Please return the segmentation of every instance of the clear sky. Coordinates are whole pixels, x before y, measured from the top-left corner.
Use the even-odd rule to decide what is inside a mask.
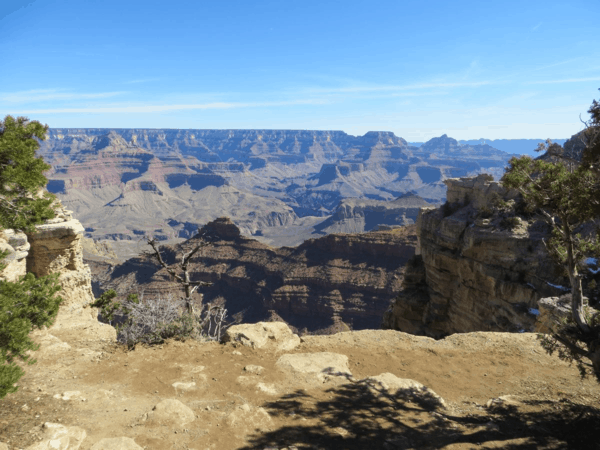
[[[164,1],[144,0],[48,0],[26,1],[0,1],[0,115],[25,115],[54,127],[294,129],[342,130],[357,136],[371,130],[392,131],[410,141],[423,141],[445,133],[457,139],[565,138],[582,129],[579,116],[585,119],[592,100],[600,98],[600,0],[409,1],[259,0]]]

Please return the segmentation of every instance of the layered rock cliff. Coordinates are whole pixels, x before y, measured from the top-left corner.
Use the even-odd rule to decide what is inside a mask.
[[[9,250],[8,265],[0,274],[0,279],[12,281],[27,273],[43,276],[55,273],[60,273],[58,281],[62,288],[59,294],[63,299],[56,320],[49,330],[53,337],[75,341],[107,342],[116,340],[115,328],[97,321],[97,309],[86,307],[95,300],[92,291],[90,268],[83,262],[81,240],[84,230],[80,222],[72,217],[71,212],[65,209],[58,202],[55,206],[56,218],[48,220],[45,224],[36,226],[36,231],[31,234],[16,233],[12,230],[2,230],[0,237],[0,249]],[[37,331],[35,335],[47,335],[49,331]]]
[[[41,143],[40,153],[51,166],[48,189],[57,194],[65,206],[74,211],[86,228],[86,235],[95,239],[133,239],[137,236],[153,235],[162,238],[189,238],[198,226],[225,215],[232,218],[244,234],[259,236],[266,243],[274,245],[298,245],[292,234],[310,235],[318,221],[304,218],[325,218],[335,213],[341,201],[350,198],[378,201],[391,201],[411,191],[427,200],[440,201],[445,197],[444,179],[495,170],[504,166],[510,155],[487,146],[461,145],[445,135],[418,148],[409,146],[405,140],[389,132],[370,132],[362,136],[351,136],[339,131],[251,130],[50,129],[46,140]],[[278,235],[276,230],[293,227],[296,232]]]
[[[477,177],[446,180],[448,203],[441,208],[421,209],[417,224],[418,244],[417,255],[408,266],[403,287],[392,307],[384,314],[383,327],[436,337],[458,332],[483,331],[534,331],[538,312],[539,298],[559,295],[565,292],[562,273],[548,257],[542,239],[550,232],[544,222],[518,215],[519,201],[516,191],[508,191],[485,174]]]
[[[220,219],[208,224],[201,230],[214,237],[210,245],[200,250],[191,263],[190,273],[194,279],[213,282],[213,286],[202,289],[205,301],[224,301],[230,315],[243,312],[245,323],[265,319],[275,314],[296,328],[311,331],[321,330],[342,321],[356,329],[378,328],[383,314],[400,288],[404,265],[413,256],[416,242],[413,226],[395,230],[357,234],[332,234],[316,239],[311,239],[296,247],[272,248],[255,240],[242,236],[239,229],[228,219]],[[103,267],[97,262],[95,267],[101,289],[115,288],[122,295],[137,290],[147,295],[179,295],[179,288],[151,257],[140,257],[114,267]],[[195,242],[193,238],[178,246],[164,246],[164,256],[171,265],[179,260],[176,255],[192,248]]]
[[[420,208],[432,205],[420,197],[410,193],[391,201],[386,202],[376,200],[352,198],[342,200],[331,217],[315,226],[316,231],[327,233],[360,233],[387,227],[391,228],[415,224]]]

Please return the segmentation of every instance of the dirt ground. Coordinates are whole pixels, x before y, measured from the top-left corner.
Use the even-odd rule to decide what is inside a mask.
[[[452,336],[439,341],[392,331],[365,330],[326,336],[309,336],[294,350],[278,353],[229,343],[169,342],[161,346],[126,351],[119,346],[77,341],[74,335],[55,333],[60,340],[46,336],[35,365],[28,366],[18,392],[0,400],[0,439],[11,450],[25,448],[43,439],[42,423],[49,422],[80,427],[88,434],[79,448],[87,450],[103,438],[124,436],[134,439],[139,446],[148,449],[431,449],[507,448],[514,449],[600,449],[600,385],[592,379],[582,381],[576,368],[546,354],[533,334],[472,333]],[[330,376],[314,381],[283,373],[275,363],[285,353],[311,353],[329,352],[347,355],[352,376]],[[366,389],[361,379],[387,372],[422,383],[444,399],[447,407],[436,409],[422,399]],[[182,426],[152,419],[152,408],[164,399],[177,399],[193,410],[195,420]],[[510,394],[504,400],[488,401]]]

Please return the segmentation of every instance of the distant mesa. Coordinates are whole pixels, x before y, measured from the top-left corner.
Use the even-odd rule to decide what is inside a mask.
[[[490,173],[498,179],[511,156],[488,145],[463,145],[446,135],[432,139],[418,148],[410,147],[404,139],[386,131],[370,131],[361,136],[352,136],[340,131],[290,130],[189,130],[157,129],[50,129],[46,140],[42,142],[39,152],[53,167],[48,173],[48,189],[59,197],[87,227],[96,230],[88,236],[98,240],[130,236],[135,240],[134,230],[175,237],[187,237],[193,227],[187,224],[202,224],[227,215],[244,235],[254,235],[270,245],[296,245],[315,231],[319,233],[348,230],[364,231],[378,225],[394,225],[414,222],[412,211],[393,219],[392,211],[399,206],[377,206],[377,212],[364,205],[355,207],[344,206],[359,215],[353,218],[344,213],[344,223],[339,221],[339,205],[352,198],[390,203],[409,191],[431,203],[439,203],[445,199],[444,179]]]

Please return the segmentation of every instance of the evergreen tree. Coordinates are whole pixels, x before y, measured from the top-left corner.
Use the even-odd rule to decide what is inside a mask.
[[[18,231],[33,232],[35,226],[55,216],[52,206],[55,197],[50,194],[38,195],[48,182],[42,173],[50,168],[41,157],[36,157],[35,152],[40,147],[37,139],[44,140],[47,127],[36,121],[30,121],[23,117],[6,116],[4,121],[0,121],[0,229],[11,228]],[[61,289],[58,283],[58,274],[37,278],[32,274],[27,274],[16,282],[0,281],[0,399],[17,389],[15,384],[25,372],[14,362],[19,359],[30,364],[36,362],[28,357],[25,352],[29,350],[36,350],[38,346],[29,337],[30,332],[35,328],[51,325],[57,313],[62,300],[57,294]],[[9,254],[0,251],[0,271],[7,265],[1,261]]]
[[[36,157],[35,153],[39,146],[38,139],[43,140],[48,128],[35,121],[29,121],[24,117],[14,118],[8,114],[0,124],[0,228],[11,228],[17,230],[33,231],[35,225],[54,217],[54,212],[51,206],[55,197],[49,193],[45,193],[41,198],[36,195],[49,182],[42,173],[51,167],[40,157]]]
[[[583,237],[579,232],[580,227],[596,218],[598,214],[597,206],[600,195],[600,188],[597,177],[589,164],[583,164],[570,158],[561,158],[564,149],[548,140],[546,145],[542,144],[539,150],[545,150],[550,157],[548,162],[541,158],[535,159],[525,156],[511,159],[502,180],[503,185],[508,188],[517,189],[521,194],[527,210],[539,214],[551,227],[551,237],[544,242],[549,253],[554,260],[565,268],[571,284],[571,310],[572,322],[560,325],[551,337],[544,339],[543,344],[548,351],[559,350],[559,356],[577,362],[583,376],[586,372],[586,363],[582,358],[590,361],[594,373],[600,382],[600,317],[591,314],[589,308],[584,303],[582,288],[582,276],[577,267],[586,256],[593,256],[600,253],[600,246],[596,236]],[[585,152],[589,151],[593,147],[586,147]],[[595,141],[585,141],[590,145]]]

